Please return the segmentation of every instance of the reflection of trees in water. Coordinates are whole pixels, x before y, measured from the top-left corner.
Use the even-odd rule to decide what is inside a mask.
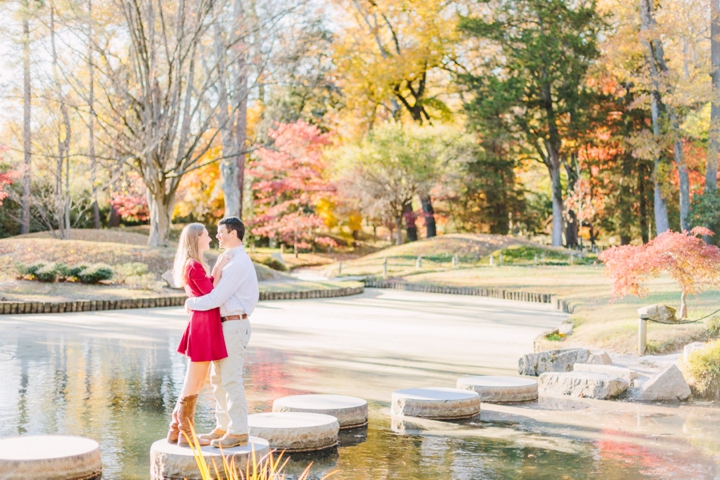
[[[17,386],[11,390],[3,387],[3,393],[15,408],[3,409],[0,435],[55,433],[86,436],[100,443],[106,475],[112,476],[122,472],[123,478],[145,478],[147,474],[147,458],[150,444],[158,438],[164,436],[169,415],[180,387],[172,376],[173,364],[183,359],[177,353],[171,360],[169,348],[164,348],[167,337],[165,331],[158,335],[158,342],[136,341],[109,336],[97,337],[62,333],[44,334],[35,332],[31,334],[19,334],[14,338],[6,336],[7,343],[16,345],[15,358],[3,366],[10,369],[6,381]]]
[[[285,352],[261,347],[255,347],[250,343],[244,369],[245,385],[249,404],[248,406],[251,413],[255,411],[268,411],[272,406],[272,401],[280,397],[305,393],[310,390],[299,390],[288,387],[294,374],[301,373],[312,375],[319,375],[319,370],[295,365],[291,369],[287,367],[292,355]]]

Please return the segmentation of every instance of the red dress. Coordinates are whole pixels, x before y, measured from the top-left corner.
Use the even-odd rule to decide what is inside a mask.
[[[224,339],[219,308],[206,311],[194,311],[178,347],[178,352],[186,355],[194,362],[213,361],[220,360],[228,356]],[[185,290],[189,297],[197,297],[210,293],[213,289],[213,277],[208,277],[204,268],[199,262],[191,260],[186,270],[185,277]]]

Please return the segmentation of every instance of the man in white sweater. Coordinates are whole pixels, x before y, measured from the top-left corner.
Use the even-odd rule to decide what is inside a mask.
[[[246,350],[251,334],[251,327],[248,318],[252,313],[259,299],[259,293],[257,275],[251,260],[244,249],[243,242],[245,230],[243,222],[238,217],[228,217],[219,221],[217,237],[221,248],[225,249],[224,255],[233,256],[222,270],[222,277],[212,292],[201,297],[189,298],[186,302],[186,310],[206,311],[220,306],[223,331],[228,357],[222,360],[212,362],[210,379],[213,389],[216,402],[216,426],[211,433],[198,436],[210,440],[212,446],[226,448],[246,445],[248,441],[248,414],[243,379],[243,369]]]

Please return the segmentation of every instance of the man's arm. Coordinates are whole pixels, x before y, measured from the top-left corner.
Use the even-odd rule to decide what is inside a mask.
[[[237,289],[241,282],[244,275],[242,269],[230,264],[230,268],[226,268],[222,273],[222,277],[216,286],[209,294],[198,297],[192,297],[187,299],[185,303],[186,309],[198,311],[205,311],[219,307],[227,301]]]

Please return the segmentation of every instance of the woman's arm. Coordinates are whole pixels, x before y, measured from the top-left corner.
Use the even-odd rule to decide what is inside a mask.
[[[214,287],[212,277],[207,276],[204,268],[196,262],[194,262],[188,266],[187,272],[188,276],[188,284],[192,283],[199,292],[203,295],[210,293]]]

